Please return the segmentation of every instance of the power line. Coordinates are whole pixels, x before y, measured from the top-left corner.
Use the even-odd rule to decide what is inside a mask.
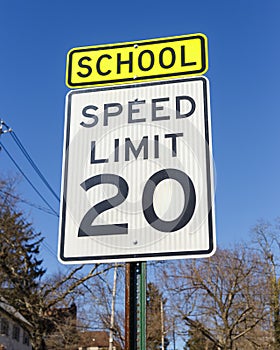
[[[51,215],[55,215],[56,216],[51,210],[47,208],[37,204],[31,202],[27,200],[23,199],[18,196],[12,194],[8,192],[3,190],[0,187],[0,192],[5,195],[11,197],[17,201],[25,204],[31,207],[33,207],[37,209],[42,211]]]
[[[59,215],[56,211],[56,210],[52,208],[52,207],[47,201],[41,194],[29,179],[17,163],[12,156],[8,151],[6,147],[4,146],[2,142],[0,142],[0,146],[6,153],[12,162],[25,179],[30,185],[33,189],[43,201],[53,213],[55,215],[58,217],[59,217]]]
[[[14,140],[26,158],[34,170],[40,178],[56,199],[60,202],[60,199],[52,188],[49,183],[43,175],[30,156],[17,136],[13,130],[12,129],[11,135]]]
[[[8,126],[2,119],[1,122],[1,126],[4,125],[6,129],[5,131],[2,131],[2,133],[6,132],[10,133],[14,141],[21,151],[33,169],[34,170],[45,185],[57,200],[60,202],[60,198],[59,197],[55,192],[47,180],[37,166],[20,140],[13,129]]]

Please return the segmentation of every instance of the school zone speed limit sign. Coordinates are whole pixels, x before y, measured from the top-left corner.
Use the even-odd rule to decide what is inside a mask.
[[[64,263],[82,263],[121,261],[137,261],[211,256],[215,250],[214,189],[208,80],[204,77],[196,78],[98,88],[71,91],[66,99],[64,151],[60,224],[59,259]]]

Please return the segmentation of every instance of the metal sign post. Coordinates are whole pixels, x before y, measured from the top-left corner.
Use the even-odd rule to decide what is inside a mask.
[[[126,311],[125,320],[125,350],[146,350],[146,262],[135,262],[131,263],[126,263],[126,284],[125,307],[125,313]]]
[[[140,262],[139,264],[138,262],[137,281],[137,296],[138,294],[137,302],[138,300],[137,307],[137,321],[138,339],[138,350],[146,350],[146,262]]]

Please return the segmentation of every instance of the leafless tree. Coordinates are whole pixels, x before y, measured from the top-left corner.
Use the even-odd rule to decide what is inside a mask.
[[[232,250],[224,249],[218,249],[215,255],[210,258],[195,260],[183,260],[171,263],[163,271],[169,296],[168,299],[189,329],[195,330],[211,342],[215,349],[228,350],[237,349],[241,341],[245,349],[252,349],[263,343],[263,334],[261,339],[253,339],[249,336],[267,316],[265,285],[265,279],[260,268],[261,260],[258,254],[250,252],[242,245]]]
[[[95,323],[97,327],[104,329],[113,334],[113,338],[118,341],[122,348],[124,348],[124,323],[125,325],[124,314],[124,287],[125,283],[124,268],[124,264],[115,264],[111,266],[117,269],[116,285],[114,287],[114,277],[112,271],[106,274],[101,275],[91,283],[90,287],[91,291],[90,312],[94,314],[96,321]],[[112,312],[114,312],[114,324],[112,329]],[[116,303],[113,311],[112,307],[112,303]]]
[[[280,280],[279,276],[280,272],[279,268],[280,268],[279,262],[280,256],[279,252],[280,246],[280,223],[279,219],[276,219],[274,224],[269,223],[262,220],[252,229],[254,246],[258,251],[262,258],[263,273],[266,277],[266,293],[268,296],[269,320],[270,338],[270,342],[275,350],[280,348]]]

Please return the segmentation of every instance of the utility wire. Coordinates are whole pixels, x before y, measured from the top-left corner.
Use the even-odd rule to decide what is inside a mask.
[[[11,135],[14,140],[32,167],[37,174],[56,199],[60,202],[60,198],[57,195],[52,188],[49,183],[38,168],[28,153],[15,133],[12,129]]]
[[[52,212],[52,213],[58,217],[59,217],[59,215],[45,199],[33,184],[25,174],[18,164],[17,163],[13,158],[11,154],[9,153],[7,149],[3,144],[4,143],[0,142],[0,146],[6,153],[12,162],[25,179],[30,185],[33,189],[43,201],[48,207]]]
[[[18,196],[12,194],[8,192],[3,190],[0,187],[0,192],[6,196],[8,196],[14,199],[18,202],[24,203],[25,204],[31,207],[35,208],[51,215],[55,215],[56,216],[51,210],[47,208],[37,204],[31,202],[21,198]]]
[[[39,169],[36,165],[18,137],[13,129],[8,126],[5,122],[1,120],[1,124],[5,126],[7,129],[7,130],[11,135],[14,141],[21,151],[33,169],[37,174],[45,185],[57,200],[60,202],[60,198],[59,197],[55,192],[47,180]]]

